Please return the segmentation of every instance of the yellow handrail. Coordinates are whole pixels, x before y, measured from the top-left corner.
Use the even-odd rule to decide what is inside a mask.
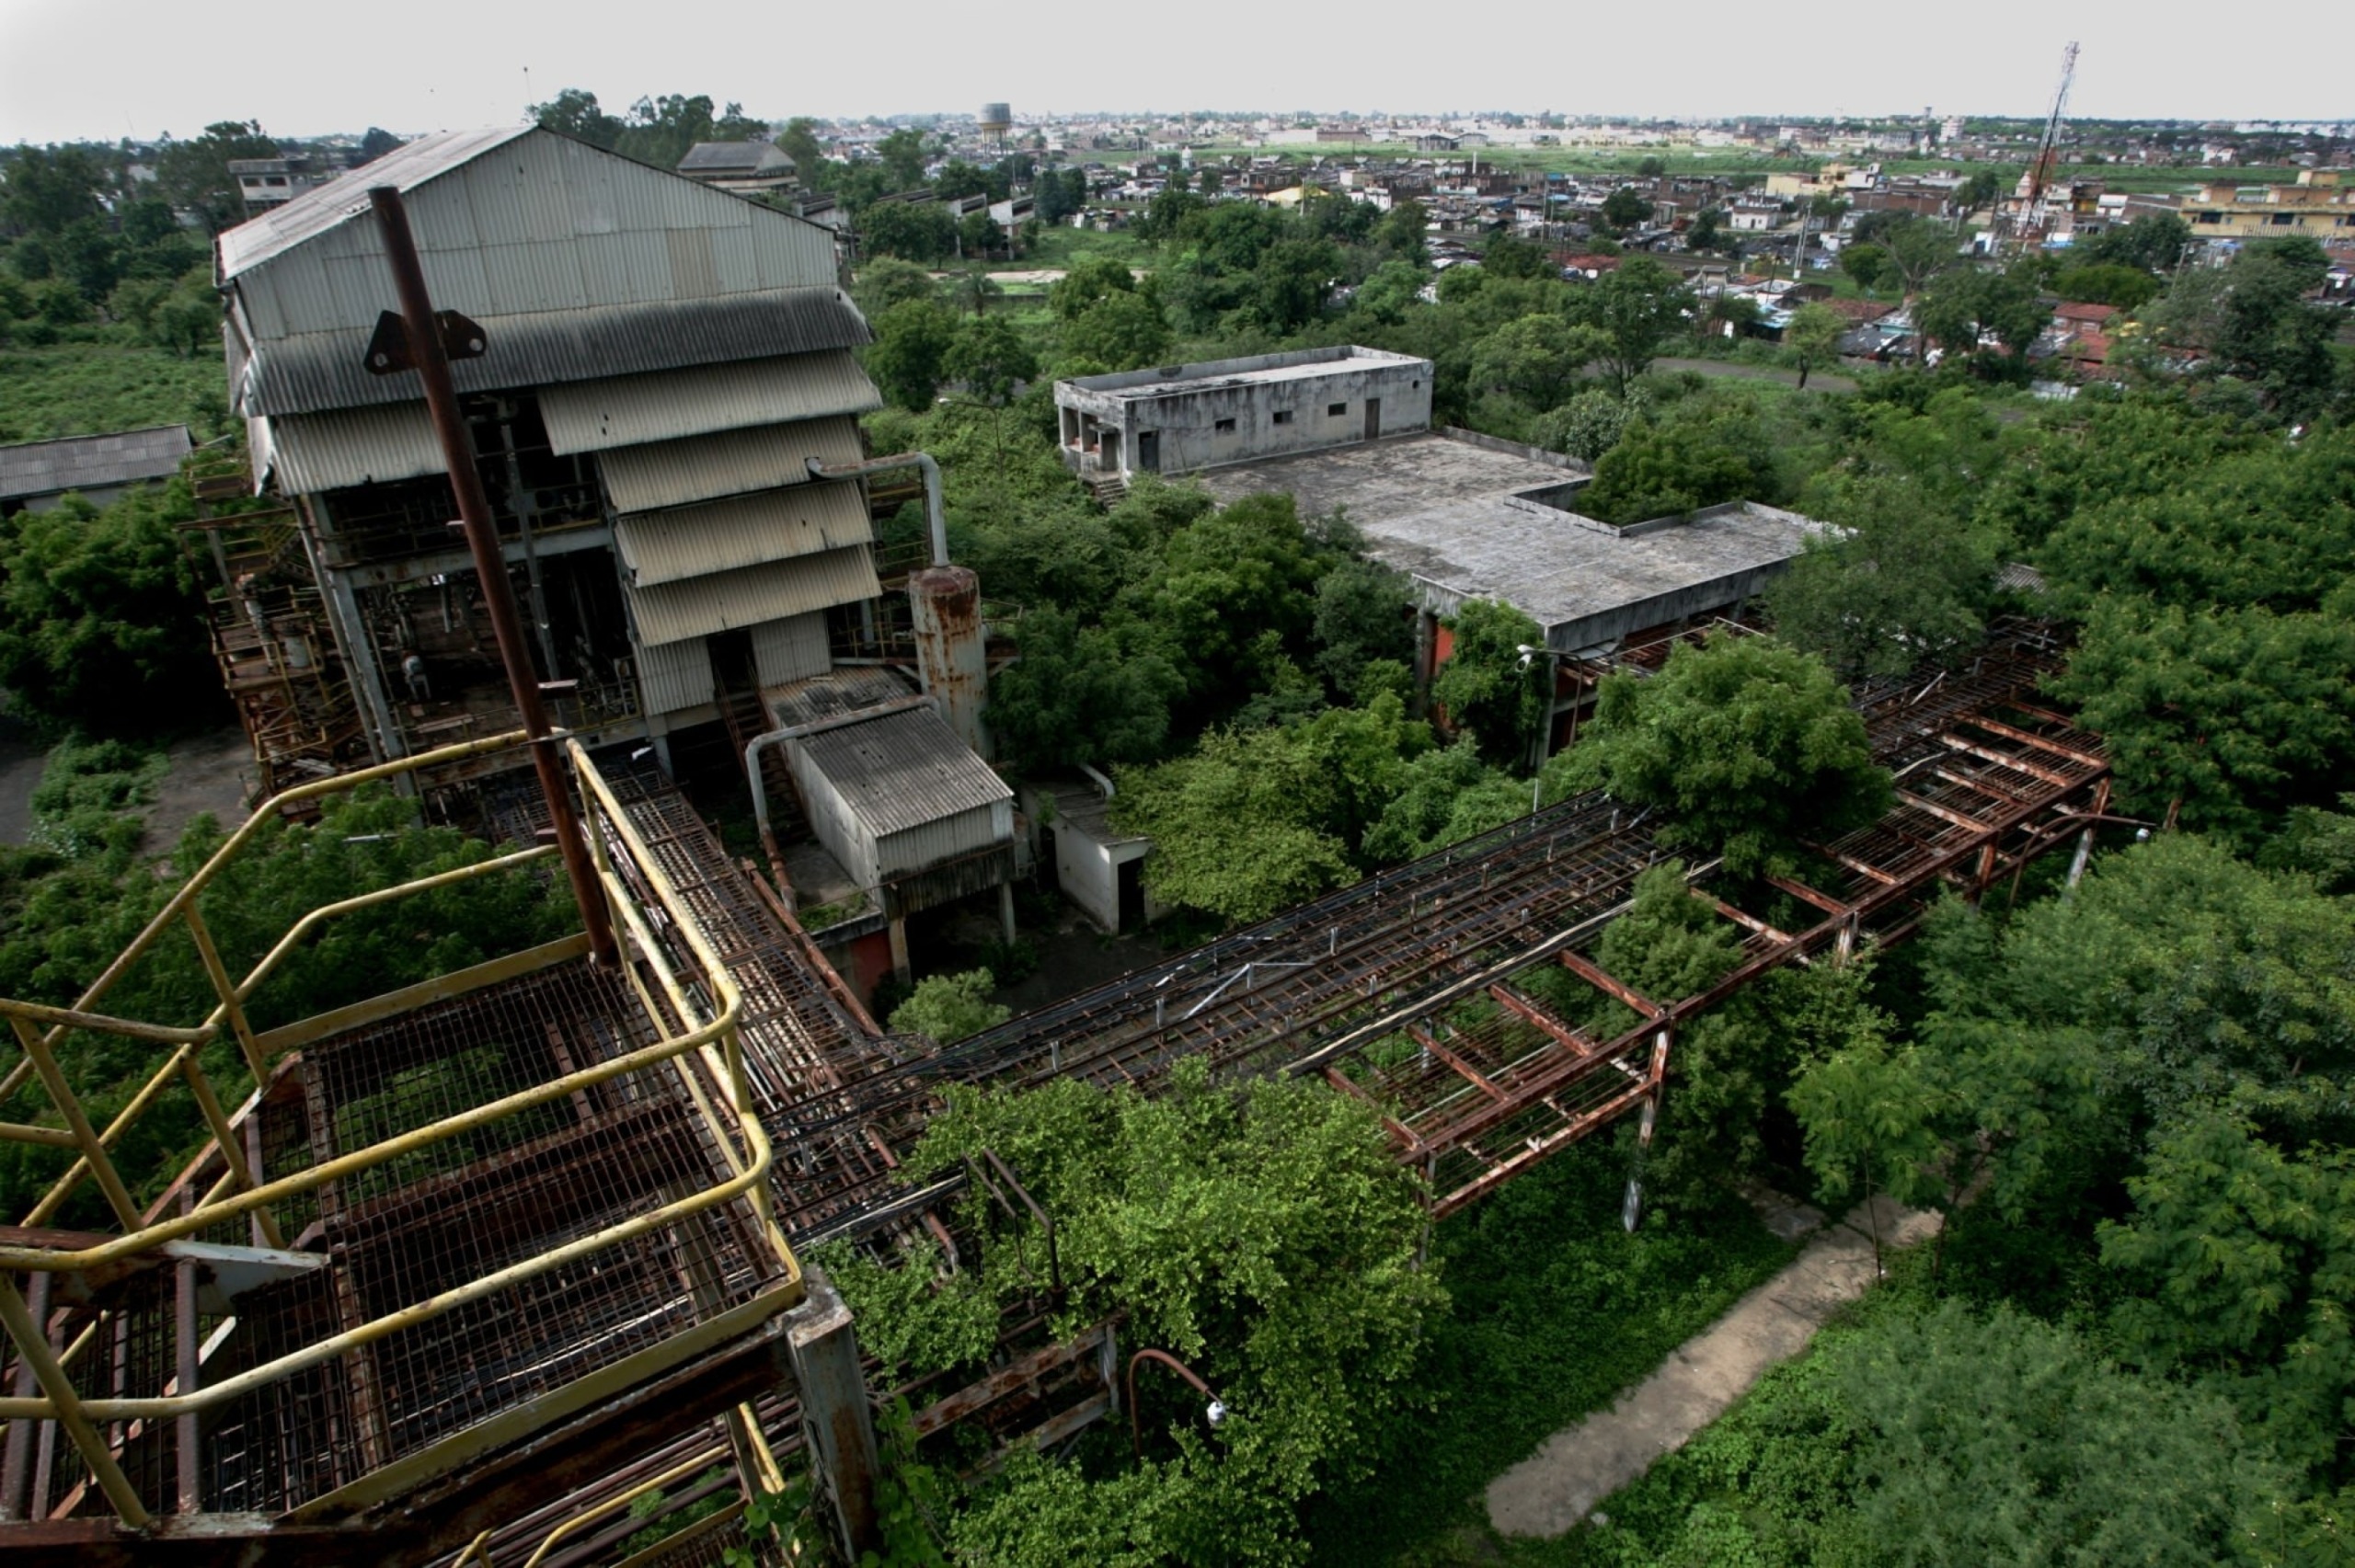
[[[192,899],[267,816],[284,803],[522,741],[519,733],[467,743],[285,792],[258,811],[157,913],[71,1010],[0,1001],[28,1046],[29,1070],[40,1071],[48,1042],[29,1026],[105,1028],[178,1047],[103,1135],[84,1127],[63,1135],[90,1151],[63,1187],[66,1193],[87,1169],[109,1174],[104,1150],[178,1072],[197,1093],[222,1153],[246,1187],[221,1196],[223,1184],[192,1209],[72,1252],[0,1244],[0,1317],[21,1346],[44,1334],[7,1271],[77,1273],[114,1265],[228,1219],[266,1210],[274,1204],[631,1072],[681,1061],[689,1052],[707,1052],[728,1088],[746,1158],[738,1160],[723,1117],[696,1093],[694,1096],[734,1173],[714,1185],[381,1316],[200,1390],[151,1398],[81,1399],[42,1345],[43,1396],[0,1398],[0,1418],[63,1422],[121,1517],[136,1526],[147,1516],[90,1423],[166,1419],[209,1409],[585,1257],[747,1196],[785,1272],[785,1280],[767,1294],[791,1300],[801,1280],[801,1267],[770,1218],[766,1182],[775,1157],[768,1137],[749,1112],[739,1026],[742,993],[579,742],[568,742],[583,794],[594,803],[592,813],[623,841],[694,957],[716,1008],[699,1008],[646,937],[642,921],[632,922],[684,1024],[708,1010],[708,1020],[645,1047],[275,1180],[256,1185],[239,1159],[233,1129],[196,1063],[196,1051],[230,1021],[253,1056],[238,1008],[317,924],[339,913],[544,858],[554,847],[535,848],[327,905],[306,914],[236,987],[215,976],[223,1001],[202,1028],[180,1031],[95,1014],[88,1009],[154,942],[175,914],[194,918]],[[633,898],[609,869],[598,878],[605,898],[632,914]],[[51,1129],[25,1129],[52,1143]]]

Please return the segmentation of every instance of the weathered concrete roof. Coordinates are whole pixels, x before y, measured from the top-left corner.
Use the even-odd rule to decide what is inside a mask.
[[[1069,401],[1072,395],[1082,394],[1124,401],[1156,398],[1180,393],[1197,393],[1223,387],[1326,377],[1340,371],[1380,365],[1405,366],[1428,362],[1408,355],[1356,346],[1338,346],[1078,378],[1058,383],[1059,401]]]
[[[1639,629],[1738,603],[1782,568],[1821,525],[1792,513],[1749,502],[1706,509],[1687,520],[1613,529],[1517,493],[1558,489],[1577,477],[1557,465],[1428,431],[1211,471],[1201,480],[1223,502],[1263,491],[1292,491],[1304,517],[1343,508],[1378,559],[1416,578],[1427,608],[1445,615],[1470,598],[1510,602],[1540,624],[1549,646],[1565,653],[1595,647]]]
[[[135,430],[0,446],[0,499],[15,499],[105,488],[171,476],[191,448],[190,433],[185,425],[169,425]]]

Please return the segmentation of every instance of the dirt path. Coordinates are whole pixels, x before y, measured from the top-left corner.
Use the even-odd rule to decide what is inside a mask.
[[[211,812],[224,829],[234,828],[246,818],[246,793],[256,776],[253,756],[242,729],[232,727],[177,740],[167,746],[168,769],[156,787],[155,802],[145,810],[144,853],[160,856],[169,853],[189,824],[201,813]]]
[[[1706,376],[1772,381],[1796,387],[1799,380],[1798,372],[1776,368],[1706,359],[1675,358],[1654,361],[1654,370],[1670,372],[1688,371]],[[1854,393],[1858,385],[1852,377],[1820,371],[1809,373],[1806,389],[1837,393]]]
[[[1614,1492],[1642,1475],[1656,1459],[1676,1449],[1746,1392],[1768,1368],[1798,1354],[1836,1310],[1858,1298],[1877,1276],[1872,1227],[1878,1223],[1882,1248],[1909,1244],[1934,1232],[1936,1216],[1900,1209],[1878,1197],[1812,1239],[1792,1264],[1745,1297],[1714,1325],[1674,1353],[1653,1375],[1604,1411],[1547,1439],[1535,1454],[1492,1482],[1487,1496],[1489,1523],[1503,1534],[1555,1538],[1570,1530]]]
[[[21,845],[28,841],[31,819],[29,798],[38,784],[46,762],[46,750],[18,719],[0,714],[0,843]]]

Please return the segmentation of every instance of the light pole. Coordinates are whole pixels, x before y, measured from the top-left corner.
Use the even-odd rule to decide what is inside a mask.
[[[1547,660],[1545,688],[1541,708],[1540,728],[1536,742],[1536,758],[1532,794],[1532,815],[1541,807],[1542,773],[1550,747],[1559,662],[1564,656],[1549,648],[1530,645],[1516,645],[1520,656],[1519,668],[1525,672],[1533,669],[1533,660],[1542,658]]]
[[[1135,1377],[1139,1362],[1150,1359],[1172,1368],[1207,1401],[1205,1417],[1208,1424],[1214,1427],[1222,1424],[1228,1413],[1227,1408],[1202,1379],[1170,1354],[1155,1347],[1138,1350],[1131,1358],[1126,1370],[1126,1392],[1132,1417],[1132,1456],[1141,1458],[1141,1422],[1135,1392]]]

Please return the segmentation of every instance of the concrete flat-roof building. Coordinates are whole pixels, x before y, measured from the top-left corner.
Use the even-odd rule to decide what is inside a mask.
[[[1727,609],[1752,596],[1796,555],[1819,525],[1794,513],[1749,501],[1618,527],[1581,515],[1574,506],[1590,475],[1583,465],[1541,450],[1425,432],[1212,473],[1203,482],[1223,503],[1262,491],[1290,491],[1304,517],[1343,509],[1376,558],[1413,578],[1426,612],[1446,618],[1469,599],[1511,603],[1539,624],[1549,647],[1565,655],[1604,648],[1632,633]]]
[[[1430,427],[1433,378],[1430,361],[1379,349],[1343,346],[1080,378],[1056,383],[1061,452],[1067,465],[1086,476],[1189,473],[1372,440]]]

